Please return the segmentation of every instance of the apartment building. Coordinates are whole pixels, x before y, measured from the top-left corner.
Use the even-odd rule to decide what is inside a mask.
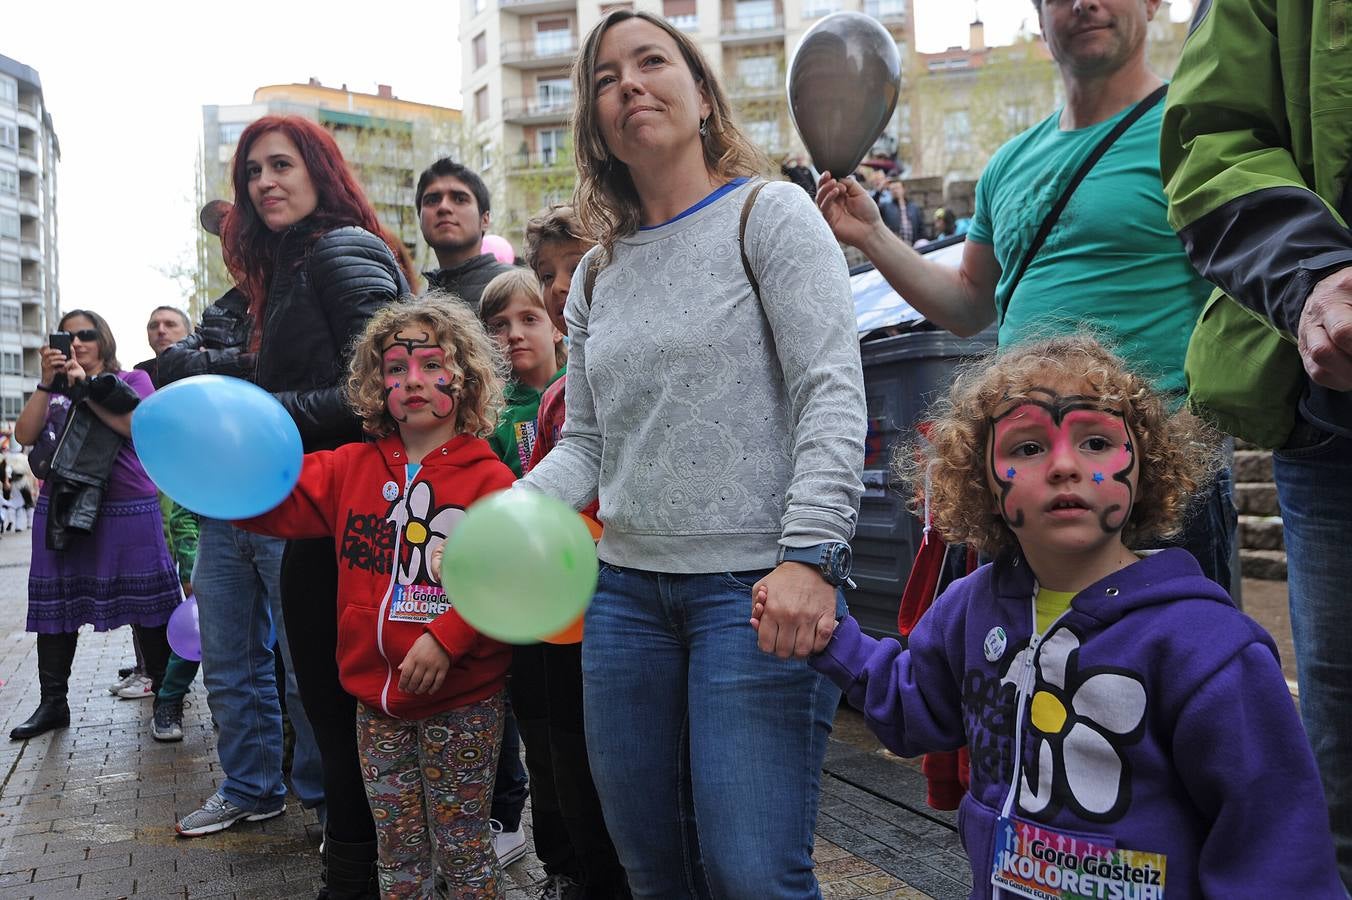
[[[841,10],[861,11],[878,19],[895,38],[906,72],[915,42],[911,0],[641,0],[620,3],[597,0],[461,0],[460,40],[463,51],[462,91],[467,124],[477,144],[477,155],[506,185],[506,198],[495,200],[494,229],[517,241],[526,219],[544,205],[570,197],[574,182],[568,125],[574,104],[569,71],[581,38],[606,12],[618,7],[635,8],[663,16],[692,37],[721,76],[740,126],[776,162],[803,149],[789,119],[785,90],[786,66],[804,32],[820,17]],[[894,153],[907,146],[909,109],[901,106],[880,142],[883,152]]]
[[[39,348],[45,345],[47,330],[57,322],[59,305],[56,196],[56,167],[61,153],[36,70],[0,54],[0,421],[11,422],[17,417],[40,375]]]
[[[385,227],[403,242],[415,260],[426,262],[413,195],[419,173],[434,159],[447,155],[462,157],[474,147],[463,135],[461,111],[397,98],[389,85],[378,85],[374,94],[349,90],[347,84],[332,88],[311,77],[308,82],[258,87],[250,104],[204,106],[201,153],[196,194],[199,206],[211,199],[232,199],[229,169],[239,138],[247,125],[266,115],[299,115],[316,122],[331,132]],[[198,233],[198,290],[191,304],[194,316],[228,288],[216,238]]]

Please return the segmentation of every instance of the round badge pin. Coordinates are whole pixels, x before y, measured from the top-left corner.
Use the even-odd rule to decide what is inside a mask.
[[[1001,626],[995,626],[988,632],[983,643],[983,650],[986,659],[991,662],[999,660],[1004,654],[1007,644],[1007,634]]]
[[[392,501],[396,499],[399,495],[399,486],[393,481],[387,481],[382,488],[382,495],[385,500]]]

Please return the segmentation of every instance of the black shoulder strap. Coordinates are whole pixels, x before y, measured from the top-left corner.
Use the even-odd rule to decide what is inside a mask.
[[[742,264],[748,280],[759,301],[760,294],[758,281],[754,274],[745,250],[745,235],[748,219],[757,196],[767,182],[761,180],[752,188],[744,202],[740,217],[738,237]],[[584,297],[590,307],[592,300],[592,292],[599,269],[598,257],[593,257],[584,275]]]
[[[1038,231],[1027,249],[1006,294],[1005,302],[1000,312],[998,321],[1002,324],[1017,287],[1026,270],[1038,252],[1077,187],[1096,164],[1120,136],[1165,96],[1168,85],[1164,83],[1142,100],[1104,136],[1071,177],[1056,202],[1043,220]]]

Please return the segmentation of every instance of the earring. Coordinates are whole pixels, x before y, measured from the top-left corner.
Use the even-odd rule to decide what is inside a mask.
[[[708,117],[701,119],[699,126],[699,132],[702,137],[707,137],[708,133],[707,127]]]

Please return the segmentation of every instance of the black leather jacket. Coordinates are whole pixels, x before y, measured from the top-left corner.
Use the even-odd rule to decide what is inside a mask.
[[[500,262],[491,254],[482,254],[457,265],[423,273],[431,288],[452,293],[470,305],[477,314],[482,292],[489,282],[498,275],[512,270],[514,266]]]
[[[157,360],[156,386],[160,387],[189,376],[217,373],[252,381],[254,376],[254,355],[248,352],[251,328],[247,299],[237,288],[232,288],[207,308],[193,334],[166,349]]]
[[[66,549],[73,535],[89,535],[94,529],[109,475],[124,438],[107,425],[90,409],[86,400],[93,400],[115,415],[132,412],[141,400],[134,389],[112,373],[102,373],[68,391],[72,402],[65,427],[54,452],[48,472],[48,515],[45,534],[46,547],[54,552]]]

